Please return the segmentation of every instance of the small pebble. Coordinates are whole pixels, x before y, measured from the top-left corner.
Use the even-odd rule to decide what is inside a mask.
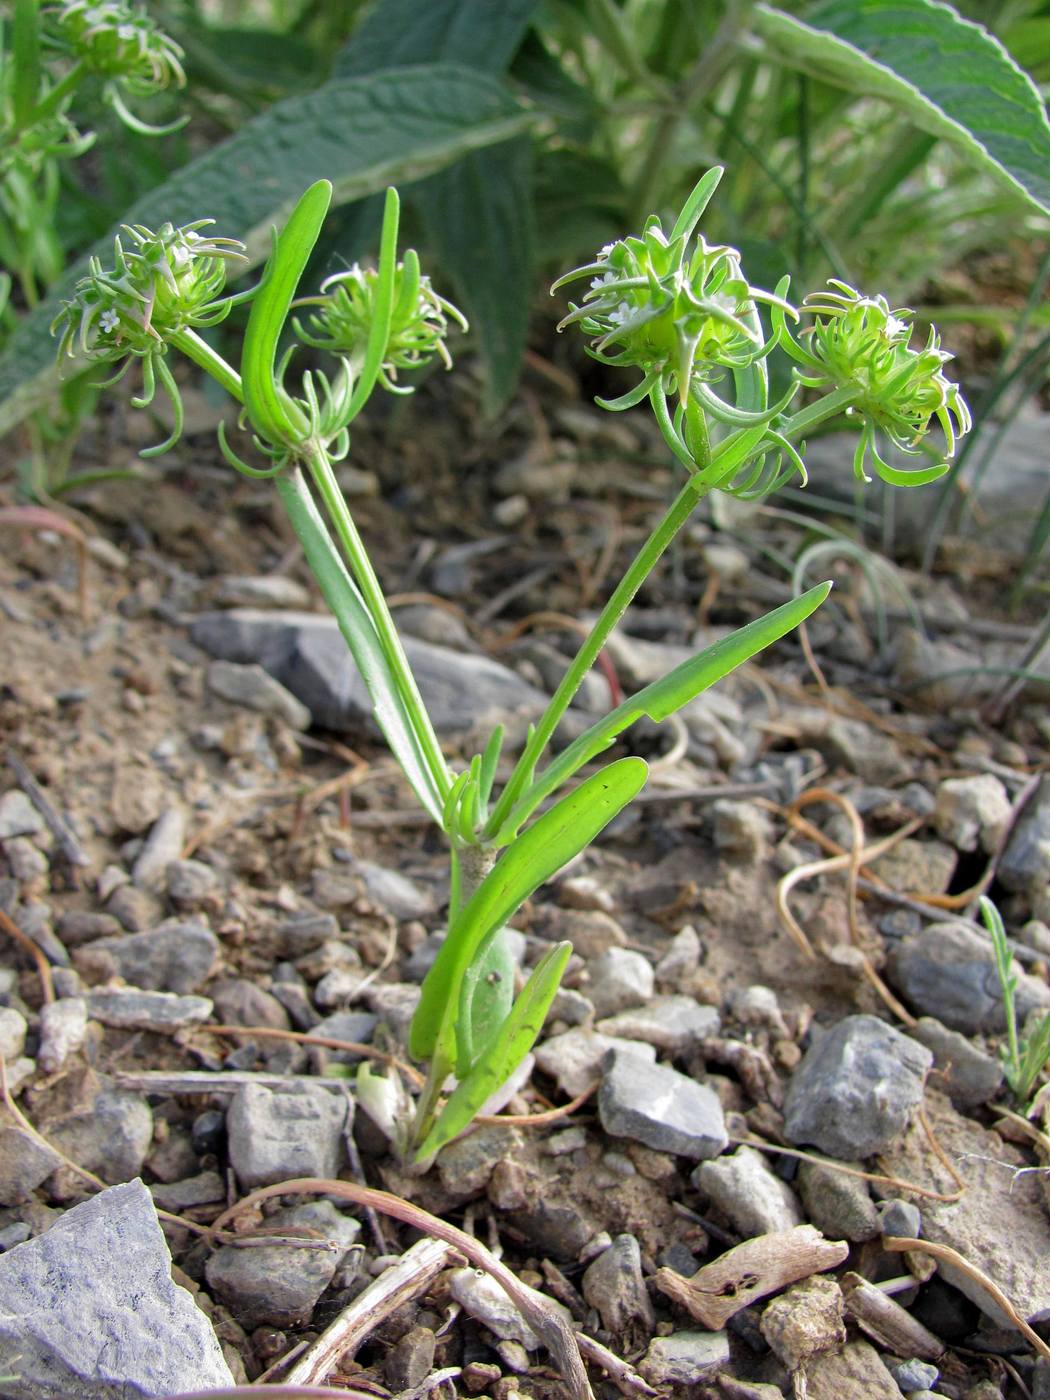
[[[896,1199],[890,1199],[879,1204],[877,1208],[880,1219],[881,1232],[886,1236],[908,1238],[921,1238],[921,1213],[918,1207],[907,1201]]]
[[[0,1007],[0,1056],[5,1062],[17,1060],[24,1050],[27,1030],[26,1018],[17,1010],[7,1007]]]
[[[48,1074],[54,1074],[63,1066],[70,1055],[83,1046],[87,1028],[87,1005],[83,997],[68,997],[44,1005],[40,1012],[40,1037],[37,1058],[41,1069]]]
[[[940,1373],[936,1366],[918,1359],[910,1359],[891,1369],[891,1374],[903,1392],[928,1391],[937,1383]]]

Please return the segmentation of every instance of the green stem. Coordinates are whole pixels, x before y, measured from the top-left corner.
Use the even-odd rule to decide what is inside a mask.
[[[787,419],[776,428],[778,432],[789,439],[798,439],[826,420],[842,413],[860,399],[860,391],[851,387],[844,387],[835,390]]]
[[[238,402],[244,404],[241,376],[192,329],[187,328],[170,335],[170,342],[220,384]]]
[[[35,126],[51,117],[59,108],[66,97],[72,94],[87,71],[85,60],[78,60],[66,74],[33,110],[23,124],[25,129]]]
[[[485,827],[484,836],[490,838],[501,829],[509,813],[532,778],[535,767],[572,699],[603,648],[611,632],[662,555],[709,488],[693,477],[684,485],[663,517],[644,544],[606,604],[589,635],[581,646],[524,749]]]
[[[326,454],[319,444],[304,447],[304,459],[344,552],[373,624],[382,650],[393,674],[408,718],[420,747],[421,754],[438,792],[444,799],[450,789],[451,779],[438,739],[420,693],[377,576]]]

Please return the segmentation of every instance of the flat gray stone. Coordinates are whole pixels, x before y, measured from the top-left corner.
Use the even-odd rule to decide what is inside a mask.
[[[308,708],[258,664],[243,664],[217,659],[209,665],[206,675],[208,689],[220,698],[253,711],[281,720],[294,730],[305,730],[310,727],[312,717]]]
[[[720,1029],[720,1016],[716,1008],[698,1003],[693,997],[681,995],[655,997],[644,1006],[622,1011],[599,1022],[597,1026],[598,1033],[654,1046],[662,1054],[677,1055],[683,1053],[705,1038],[718,1036]]]
[[[346,1161],[344,1137],[351,1101],[345,1096],[309,1084],[293,1092],[274,1092],[260,1085],[246,1084],[234,1095],[227,1114],[229,1158],[242,1188],[248,1190],[299,1177],[335,1178]]]
[[[1004,1000],[990,940],[974,927],[961,920],[943,920],[928,925],[916,933],[908,934],[890,949],[886,977],[895,990],[923,1015],[936,1018],[949,1028],[969,1035],[1005,1030]],[[1050,987],[1013,965],[1017,981],[1015,999],[1020,1021],[1039,1006],[1050,1010]]]
[[[46,829],[44,821],[40,813],[22,790],[15,788],[7,791],[0,798],[0,840],[6,840],[20,836],[40,833]]]
[[[973,1108],[990,1101],[998,1091],[1003,1081],[1003,1063],[977,1048],[970,1038],[948,1028],[933,1017],[922,1017],[909,1031],[910,1035],[931,1050],[940,1075],[941,1083],[951,1099],[961,1109]]]
[[[939,834],[959,850],[974,851],[979,847],[990,855],[995,852],[1011,815],[1011,804],[1006,790],[1000,779],[991,774],[981,774],[968,777],[944,780],[937,790],[934,824]]]
[[[735,1152],[701,1164],[691,1175],[692,1183],[729,1218],[738,1233],[745,1239],[764,1234],[790,1230],[804,1223],[798,1200],[790,1187],[773,1173],[760,1153],[747,1146],[739,1146]]]
[[[234,1382],[210,1323],[188,1292],[171,1282],[171,1259],[149,1195],[140,1180],[113,1187],[66,1212],[47,1232],[0,1255],[0,1355],[16,1359],[14,1380],[6,1380],[3,1394],[11,1400],[127,1400],[230,1386]]]
[[[717,1156],[728,1144],[721,1102],[711,1089],[672,1069],[650,1063],[633,1049],[629,1051],[614,1050],[610,1052],[599,1092],[599,1114],[603,1127],[611,1136],[628,1138],[658,1151],[668,1152],[696,1160]]]
[[[89,992],[85,998],[88,1017],[115,1028],[159,1031],[164,1032],[207,1021],[212,1014],[213,1004],[210,999],[199,996],[179,996],[171,993],[142,991],[131,988]]]
[[[219,606],[232,608],[239,607],[281,609],[300,609],[308,607],[310,602],[310,591],[295,580],[279,575],[250,576],[226,575],[219,579],[215,586],[215,601]]]
[[[153,1130],[152,1112],[146,1099],[142,1095],[102,1085],[90,1108],[65,1115],[47,1124],[46,1135],[56,1148],[79,1165],[95,1173],[111,1184],[127,1182],[138,1175],[151,1145]]]
[[[809,1049],[793,1075],[784,1104],[786,1137],[791,1143],[814,1145],[830,1156],[845,1160],[864,1159],[884,1150],[904,1131],[922,1101],[925,1074],[934,1060],[930,1051],[875,1017],[855,1014],[836,1024]]]
[[[61,1165],[61,1157],[45,1144],[22,1129],[5,1111],[0,1118],[0,1206],[18,1205],[30,1198],[34,1190]]]
[[[95,973],[100,981],[116,975],[141,990],[164,991],[184,995],[196,992],[210,974],[218,958],[219,946],[215,935],[204,925],[195,921],[169,920],[146,932],[97,939],[74,952],[73,963],[85,976]]]
[[[604,1018],[628,1007],[638,1007],[652,996],[655,976],[653,966],[644,955],[636,951],[619,947],[610,947],[589,964],[590,979],[586,994],[594,1006],[597,1015]]]
[[[600,1079],[605,1058],[610,1050],[619,1049],[632,1053],[655,1066],[656,1052],[654,1047],[601,1034],[581,1026],[551,1037],[534,1050],[536,1066],[556,1080],[560,1090],[570,1098],[574,1098]]]
[[[337,1210],[328,1200],[320,1199],[283,1209],[265,1219],[264,1228],[272,1234],[309,1232],[316,1238],[331,1240],[333,1248],[326,1250],[298,1247],[293,1242],[242,1248],[228,1244],[212,1255],[205,1267],[206,1283],[241,1324],[249,1329],[260,1326],[291,1327],[307,1323],[316,1302],[333,1277],[359,1233],[359,1222]]]
[[[335,620],[326,615],[303,612],[271,613],[250,609],[200,614],[191,627],[192,640],[213,656],[240,663],[257,662],[305,705],[318,725],[336,730],[353,729],[371,721],[372,703]],[[407,636],[402,643],[438,734],[452,736],[478,731],[488,732],[502,722],[516,736],[545,709],[547,697],[507,668],[488,658],[454,650]]]

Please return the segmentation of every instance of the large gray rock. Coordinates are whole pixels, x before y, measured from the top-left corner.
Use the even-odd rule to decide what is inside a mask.
[[[246,1084],[235,1094],[226,1117],[230,1162],[242,1187],[247,1190],[299,1177],[334,1178],[347,1159],[344,1138],[351,1102],[346,1095],[311,1084],[293,1092],[274,1092],[258,1084]]]
[[[7,1400],[126,1400],[231,1386],[233,1379],[209,1321],[187,1292],[171,1281],[171,1259],[149,1195],[140,1180],[112,1187],[64,1214],[48,1231],[0,1256],[0,1355],[16,1379],[4,1381],[3,1393]]]
[[[657,1151],[668,1152],[696,1160],[718,1156],[728,1142],[721,1104],[712,1089],[672,1069],[650,1063],[633,1049],[628,1051],[611,1051],[599,1092],[599,1114],[603,1127],[611,1136],[629,1138]]]
[[[735,1152],[701,1164],[691,1175],[692,1183],[726,1215],[743,1238],[790,1230],[804,1222],[797,1198],[791,1188],[774,1174],[760,1153],[747,1146],[739,1146]]]
[[[357,727],[373,713],[370,699],[334,618],[306,612],[270,613],[247,608],[199,615],[191,628],[192,640],[213,656],[240,663],[258,663],[305,705],[318,725],[337,730]],[[514,736],[543,711],[547,697],[507,668],[487,658],[442,647],[407,636],[402,643],[437,731],[446,736],[489,730],[503,722]]]
[[[242,1325],[249,1329],[265,1325],[280,1327],[296,1326],[308,1321],[318,1298],[330,1282],[361,1229],[357,1221],[340,1213],[329,1201],[319,1199],[284,1209],[266,1218],[265,1230],[273,1235],[290,1234],[330,1240],[335,1247],[329,1251],[283,1242],[249,1248],[227,1245],[217,1251],[208,1261],[205,1270],[208,1285]]]
[[[141,990],[162,991],[185,995],[196,992],[210,974],[218,958],[219,946],[215,935],[204,924],[194,921],[167,920],[151,931],[97,939],[74,952],[73,961],[78,971],[102,981],[116,975]]]
[[[930,924],[917,933],[906,935],[890,952],[886,974],[892,986],[919,1012],[937,1019],[950,1029],[967,1034],[1005,1030],[1004,1000],[990,940],[963,920],[946,920]],[[1017,983],[1015,998],[1020,1020],[1037,1007],[1050,1008],[1050,992],[1044,984],[1014,967]]]
[[[925,1074],[934,1060],[930,1051],[872,1015],[849,1016],[825,1033],[807,1052],[793,1076],[784,1104],[786,1137],[791,1143],[813,1145],[830,1156],[845,1160],[867,1158],[885,1149],[903,1132],[922,1101]]]

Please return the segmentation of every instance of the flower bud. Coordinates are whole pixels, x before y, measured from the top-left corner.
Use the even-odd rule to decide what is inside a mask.
[[[51,13],[55,30],[73,57],[99,76],[118,81],[133,95],[147,96],[171,86],[184,87],[186,79],[181,63],[183,49],[159,28],[144,10],[123,0],[68,0]]]

